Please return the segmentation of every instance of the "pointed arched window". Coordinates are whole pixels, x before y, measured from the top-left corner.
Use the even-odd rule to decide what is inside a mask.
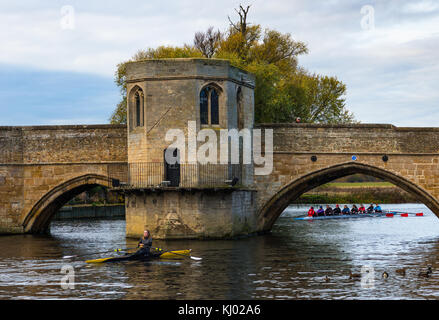
[[[141,88],[137,86],[131,91],[129,97],[129,112],[128,110],[129,118],[130,128],[133,129],[137,127],[141,127],[144,126],[144,113],[145,115],[144,106],[144,96],[143,92]]]
[[[200,123],[203,125],[209,125],[207,124],[215,125],[219,125],[219,90],[211,86],[207,86],[201,90],[200,95]]]

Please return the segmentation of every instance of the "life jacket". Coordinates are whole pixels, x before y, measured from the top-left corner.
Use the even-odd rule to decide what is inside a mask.
[[[315,215],[317,213],[313,210],[315,209],[309,209],[308,213],[308,217],[309,215],[310,217]]]

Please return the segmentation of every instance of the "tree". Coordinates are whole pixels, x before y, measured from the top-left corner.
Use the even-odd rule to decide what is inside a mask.
[[[214,32],[213,27],[209,27],[206,32],[196,32],[194,39],[194,47],[200,51],[206,58],[212,58],[218,50],[222,36],[221,32],[218,30]]]
[[[309,53],[305,42],[294,40],[290,33],[283,34],[275,30],[269,29],[262,30],[261,26],[248,21],[250,6],[244,7],[240,5],[236,11],[239,17],[237,22],[228,17],[230,25],[227,32],[214,31],[214,27],[209,27],[206,32],[199,32],[195,33],[193,45],[186,44],[181,47],[163,46],[153,49],[140,50],[128,61],[140,61],[146,59],[177,58],[198,57],[228,59],[231,64],[254,74],[256,78],[255,97],[255,122],[292,122],[299,116],[303,122],[326,123],[339,123],[354,122],[354,116],[346,109],[345,104],[346,85],[334,77],[315,74],[311,74],[298,65],[298,56]],[[121,91],[122,98],[111,118],[111,123],[126,123],[126,62],[119,64],[115,76],[115,80]]]
[[[202,53],[197,49],[189,45],[185,45],[182,47],[164,46],[160,46],[155,49],[149,48],[146,50],[140,50],[129,60],[121,63],[117,65],[117,69],[115,73],[115,83],[120,89],[122,98],[110,118],[110,123],[115,124],[127,124],[127,100],[126,93],[127,89],[126,84],[126,66],[128,62],[136,61],[140,61],[148,59],[178,58],[203,57]]]

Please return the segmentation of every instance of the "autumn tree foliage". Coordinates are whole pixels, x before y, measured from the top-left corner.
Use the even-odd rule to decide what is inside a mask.
[[[249,22],[248,17],[250,6],[244,7],[240,5],[236,12],[239,18],[235,21],[228,17],[230,27],[224,32],[210,27],[204,32],[200,31],[195,33],[193,44],[185,44],[181,46],[161,46],[138,51],[129,61],[140,61],[146,59],[179,58],[203,57],[229,60],[231,64],[254,74],[256,78],[255,97],[255,122],[260,123],[272,123],[293,122],[297,117],[301,117],[301,122],[314,123],[346,123],[355,122],[353,114],[347,110],[345,105],[346,85],[333,76],[314,74],[299,66],[299,56],[309,53],[305,43],[294,39],[290,33],[283,34],[278,31],[267,28],[263,30],[260,25]],[[110,119],[112,123],[126,123],[126,61],[118,65],[115,76],[115,80],[121,91],[122,98]]]

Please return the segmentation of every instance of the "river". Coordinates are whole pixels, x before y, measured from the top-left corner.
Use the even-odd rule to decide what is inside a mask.
[[[192,248],[194,256],[202,257],[201,262],[185,258],[178,260],[161,260],[146,262],[129,262],[94,265],[84,263],[82,256],[75,259],[62,259],[66,255],[82,255],[99,251],[135,246],[137,241],[125,239],[125,220],[88,220],[52,221],[50,235],[43,236],[25,235],[0,236],[0,299],[251,299],[438,299],[439,292],[439,266],[436,262],[439,252],[439,219],[424,206],[417,204],[382,205],[382,207],[411,212],[424,212],[424,217],[402,217],[301,221],[292,219],[308,210],[306,206],[290,206],[278,220],[270,234],[236,240],[219,241],[154,241],[153,246],[169,249],[179,249]],[[363,266],[369,266],[368,282],[349,278],[349,271],[359,274]],[[74,277],[74,282],[66,282],[69,286],[61,286],[61,282],[66,276],[61,270],[69,270]],[[434,271],[430,278],[419,278],[418,273],[426,269],[430,264]],[[405,277],[394,272],[399,268],[407,268]],[[386,280],[381,277],[384,271],[390,275]],[[96,258],[104,255],[92,255],[84,258]]]

